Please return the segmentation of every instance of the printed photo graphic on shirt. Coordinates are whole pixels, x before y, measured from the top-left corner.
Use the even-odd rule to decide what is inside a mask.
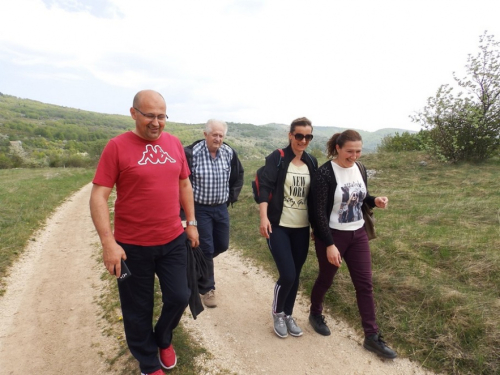
[[[168,161],[171,163],[176,163],[176,160],[171,157],[167,152],[162,150],[161,146],[157,145],[153,146],[150,144],[146,145],[146,149],[143,153],[142,159],[137,163],[140,165],[146,165],[148,162],[152,164],[164,164]]]
[[[338,219],[339,223],[347,223],[361,220],[363,217],[362,210],[362,206],[363,200],[366,194],[365,187],[363,183],[354,182],[356,183],[348,183],[341,187],[342,195],[342,202],[340,206]]]
[[[292,180],[292,185],[288,186],[288,190],[285,195],[284,202],[284,207],[299,209],[305,209],[306,207],[307,192],[306,187],[306,178],[302,175],[293,173]]]

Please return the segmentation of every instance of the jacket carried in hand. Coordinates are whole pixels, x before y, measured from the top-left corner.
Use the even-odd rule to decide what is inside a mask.
[[[226,146],[230,147],[233,152],[233,156],[231,160],[231,168],[229,180],[229,197],[227,205],[232,204],[237,201],[243,185],[244,181],[244,170],[235,150],[228,145],[228,144],[224,142]],[[204,141],[204,139],[196,141],[188,146],[184,147],[186,157],[190,170],[192,170],[193,147],[200,142]]]

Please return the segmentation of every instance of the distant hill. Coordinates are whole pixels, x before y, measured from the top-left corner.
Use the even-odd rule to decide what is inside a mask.
[[[282,147],[286,144],[289,125],[275,123],[258,126],[250,124],[232,123],[228,123],[229,127],[227,142],[235,146],[236,150],[242,151],[247,158],[261,157],[276,148]],[[390,128],[386,128],[372,132],[356,129],[360,134],[363,140],[363,153],[369,153],[376,152],[377,147],[385,136],[397,133],[401,134],[409,130]],[[309,147],[309,151],[318,149],[322,152],[325,152],[327,140],[334,134],[345,130],[347,128],[314,126],[313,130],[314,138]],[[415,133],[413,130],[408,132]]]
[[[27,99],[23,99],[0,93],[0,169],[2,165],[1,160],[16,151],[11,148],[11,141],[21,141],[23,158],[28,158],[36,165],[47,164],[56,157],[68,157],[73,154],[87,155],[91,158],[98,158],[102,149],[109,139],[134,127],[133,121],[129,116],[105,114],[49,104]],[[287,142],[288,124],[278,124],[258,125],[228,122],[229,129],[226,141],[236,149],[243,159],[257,159],[262,158],[276,148],[285,146]],[[165,129],[178,137],[186,145],[203,137],[203,124],[190,124],[167,122]],[[387,135],[406,132],[402,129],[383,129],[375,132],[358,130],[363,138],[365,153],[375,152],[378,144]],[[332,134],[345,130],[344,128],[314,126],[314,139],[310,145],[310,150],[324,151],[327,141]]]

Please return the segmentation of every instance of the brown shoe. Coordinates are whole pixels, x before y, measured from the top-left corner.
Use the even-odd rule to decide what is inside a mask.
[[[201,298],[205,306],[209,308],[213,308],[217,306],[217,302],[214,289],[213,289],[201,296]]]

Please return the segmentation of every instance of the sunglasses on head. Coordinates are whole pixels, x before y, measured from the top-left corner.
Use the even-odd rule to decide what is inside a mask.
[[[303,135],[305,134],[298,133],[293,135],[296,140],[301,141],[304,139],[307,141],[311,141],[313,139],[313,135],[311,134]]]

